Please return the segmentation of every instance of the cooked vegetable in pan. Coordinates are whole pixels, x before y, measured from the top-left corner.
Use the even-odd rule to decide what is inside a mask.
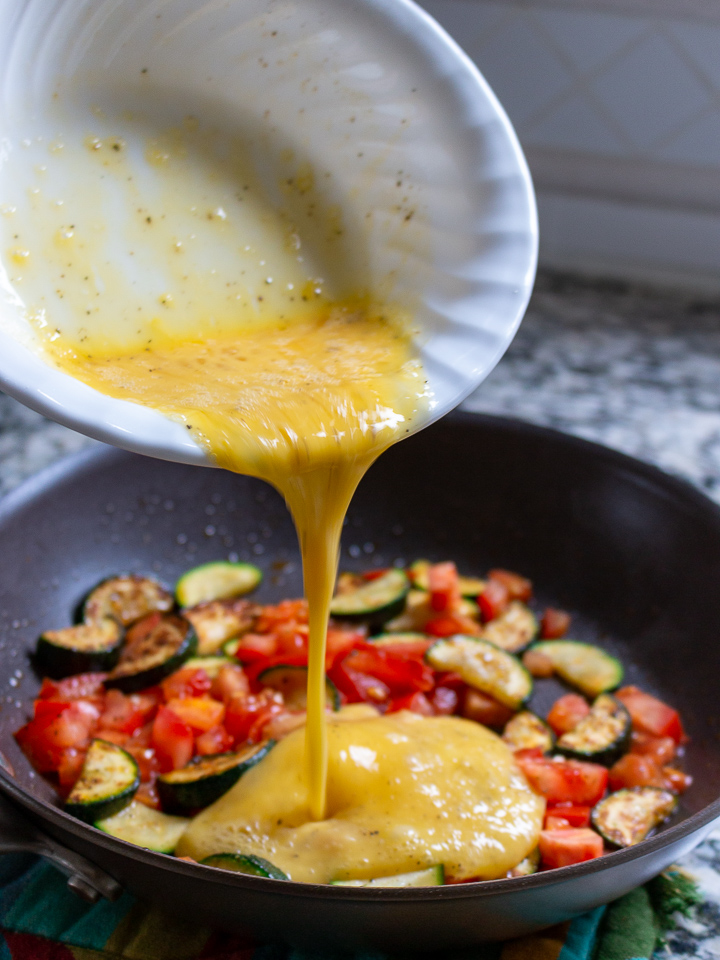
[[[498,876],[516,876],[584,861],[615,847],[639,843],[671,816],[690,780],[677,766],[686,737],[677,710],[634,686],[622,687],[623,667],[619,660],[597,645],[566,638],[572,620],[564,610],[535,608],[530,580],[501,568],[480,576],[459,576],[454,563],[419,560],[408,567],[340,575],[327,638],[326,705],[336,733],[394,714],[416,718],[409,728],[420,746],[433,718],[453,717],[488,730],[486,744],[521,792],[541,803],[528,842],[503,867],[489,865],[470,876],[460,862],[418,863],[417,869],[378,866],[378,874],[359,880],[330,865],[320,881],[350,886],[425,886]],[[116,837],[167,854],[198,849],[199,810],[213,812],[263,781],[274,762],[282,767],[286,740],[297,744],[305,722],[309,617],[304,599],[261,606],[242,596],[260,583],[261,572],[249,564],[218,562],[197,567],[180,578],[173,594],[148,576],[125,575],[107,579],[87,595],[80,624],[43,631],[33,661],[45,677],[30,720],[15,736],[37,771],[52,778],[68,812]],[[271,879],[294,879],[276,836],[275,863],[250,846],[192,855],[205,865]],[[543,715],[526,705],[552,676],[567,689]],[[380,762],[376,751],[357,746],[349,748],[356,770]],[[448,727],[445,736],[464,738],[463,725]],[[270,760],[279,741],[279,760]],[[396,756],[400,776],[403,755]]]

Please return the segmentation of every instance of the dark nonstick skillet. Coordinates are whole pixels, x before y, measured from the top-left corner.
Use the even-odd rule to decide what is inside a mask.
[[[387,452],[363,482],[351,509],[344,537],[342,566],[359,568],[417,557],[452,558],[468,572],[502,565],[533,578],[539,603],[551,602],[574,612],[573,637],[600,641],[624,661],[627,679],[667,699],[681,711],[691,738],[684,767],[696,778],[674,822],[642,845],[581,865],[519,879],[418,890],[356,890],[282,882],[223,873],[136,848],[106,836],[60,812],[52,788],[32,772],[11,734],[23,721],[38,684],[27,659],[41,629],[64,624],[82,595],[101,578],[122,570],[151,574],[170,584],[187,567],[235,551],[263,567],[266,576],[257,598],[265,601],[300,594],[301,580],[294,530],[279,496],[256,480],[144,458],[107,449],[67,460],[37,477],[5,500],[0,512],[0,657],[1,677],[0,746],[6,762],[0,786],[9,799],[0,827],[5,849],[38,845],[37,827],[50,837],[44,851],[59,858],[80,893],[117,892],[106,874],[137,896],[197,918],[198,924],[249,930],[262,939],[327,945],[432,949],[516,936],[571,917],[639,885],[701,841],[720,812],[720,756],[718,692],[720,673],[720,510],[694,489],[652,468],[595,445],[516,421],[456,414]],[[14,817],[21,807],[34,826],[23,828]]]

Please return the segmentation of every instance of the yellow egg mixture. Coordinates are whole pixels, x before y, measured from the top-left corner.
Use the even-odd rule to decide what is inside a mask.
[[[266,479],[285,496],[299,535],[310,616],[310,640],[307,726],[284,740],[230,792],[196,818],[178,853],[197,857],[228,850],[264,855],[294,879],[324,882],[337,878],[382,876],[442,861],[454,876],[501,877],[536,845],[544,803],[530,791],[504,743],[482,727],[456,718],[419,719],[413,715],[325,722],[325,639],[343,519],[358,482],[379,453],[421,424],[428,403],[425,379],[413,349],[408,322],[397,312],[317,277],[317,241],[306,252],[291,213],[273,209],[237,142],[219,148],[214,136],[191,122],[139,146],[127,137],[88,136],[83,144],[53,143],[37,167],[37,183],[19,202],[6,204],[6,265],[50,362],[105,394],[143,404],[182,422],[221,467]],[[323,209],[304,168],[287,179],[319,218],[323,244],[340,222],[336,209]]]

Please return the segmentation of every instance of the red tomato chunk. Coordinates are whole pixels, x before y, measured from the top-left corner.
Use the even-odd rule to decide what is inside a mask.
[[[431,609],[439,613],[453,612],[459,605],[461,598],[458,573],[455,564],[451,562],[433,564],[428,570],[428,580]]]
[[[533,751],[517,751],[515,757],[532,788],[545,797],[551,806],[566,802],[580,806],[592,806],[601,799],[608,785],[608,770],[598,764],[571,760],[551,760],[538,755]]]
[[[584,862],[602,856],[604,849],[602,838],[592,830],[587,828],[567,828],[563,829],[552,829],[540,831],[539,846],[542,866],[547,869],[552,869]]]
[[[503,569],[494,569],[489,571],[489,581],[501,584],[505,588],[509,600],[519,600],[525,602],[529,601],[532,597],[532,582],[528,579],[516,573]]]
[[[583,697],[577,694],[566,694],[557,700],[549,712],[547,718],[548,723],[556,734],[561,735],[574,729],[581,720],[590,713],[590,706]]]
[[[671,737],[676,744],[682,743],[686,738],[678,712],[660,700],[644,692],[633,686],[628,686],[619,690],[614,694],[624,705],[630,714],[634,729],[654,737]]]
[[[589,827],[591,810],[590,806],[580,806],[568,804],[561,804],[555,806],[549,807],[547,811],[547,816],[556,816],[562,818],[571,826],[575,828]]]
[[[487,583],[483,593],[479,595],[478,602],[483,620],[488,621],[494,619],[502,613],[506,608],[509,602],[510,597],[509,592],[505,585],[497,580],[490,579]]]
[[[542,639],[553,639],[560,638],[566,635],[569,629],[571,621],[571,616],[565,610],[547,607],[541,619],[540,631]]]
[[[152,741],[155,748],[161,772],[165,772],[185,766],[191,759],[193,755],[194,738],[191,727],[181,719],[167,707],[161,706],[153,723]]]

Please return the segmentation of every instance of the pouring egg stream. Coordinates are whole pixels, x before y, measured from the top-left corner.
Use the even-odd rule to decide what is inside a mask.
[[[182,422],[220,467],[265,479],[282,493],[292,514],[300,543],[310,624],[307,722],[193,823],[179,851],[196,858],[220,851],[219,843],[270,857],[292,878],[325,883],[354,857],[359,876],[385,875],[447,859],[457,877],[502,876],[537,844],[545,802],[529,789],[505,745],[492,734],[458,718],[352,716],[331,721],[329,760],[324,677],[326,636],[343,520],[359,480],[383,450],[424,424],[431,403],[408,317],[397,309],[319,279],[313,256],[291,216],[272,205],[238,142],[223,142],[190,118],[180,127],[141,141],[125,136],[95,136],[34,146],[36,183],[31,192],[6,205],[3,221],[8,278],[23,300],[36,336],[36,346],[54,366],[107,395],[140,403]],[[298,164],[283,186],[320,215],[322,240],[343,234],[341,214],[316,196],[312,169]],[[348,814],[359,793],[369,796],[361,815]]]

